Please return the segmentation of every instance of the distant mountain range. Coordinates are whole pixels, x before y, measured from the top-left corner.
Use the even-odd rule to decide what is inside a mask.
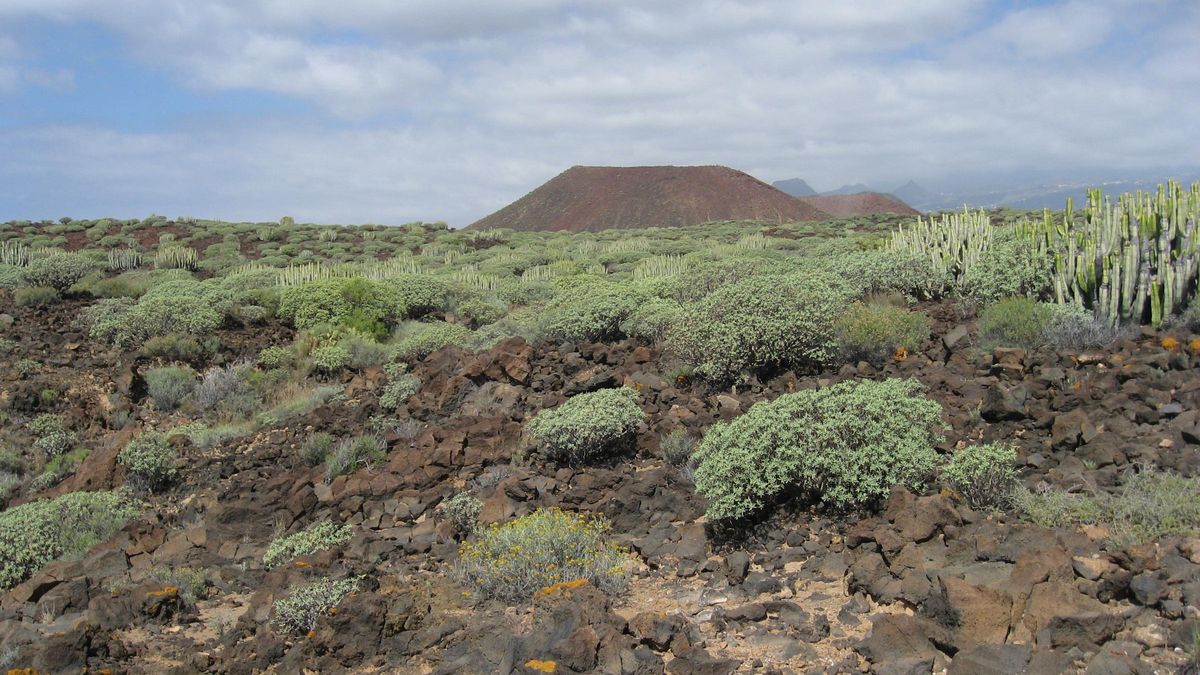
[[[934,192],[911,180],[891,190],[876,189],[861,183],[842,186],[836,189],[817,193],[822,196],[855,194],[865,192],[875,192],[889,195],[920,211],[927,212],[960,209],[965,205],[975,208],[1008,207],[1025,210],[1039,210],[1045,208],[1056,210],[1064,208],[1067,199],[1072,198],[1076,205],[1084,204],[1088,188],[1100,188],[1112,195],[1140,190],[1153,192],[1159,184],[1166,182],[1167,176],[1159,177],[1085,182],[1081,181],[1068,181],[995,189],[966,189],[947,192]],[[789,188],[794,185],[812,189],[803,179],[796,178],[777,182],[773,186],[790,194]],[[1200,179],[1200,172],[1183,172],[1170,176],[1187,184]]]
[[[772,186],[794,197],[806,197],[817,196],[819,193],[815,190],[805,181],[799,178],[793,178],[772,183]]]

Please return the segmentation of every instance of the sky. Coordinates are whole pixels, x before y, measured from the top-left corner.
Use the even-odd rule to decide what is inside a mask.
[[[934,190],[1014,181],[1121,176],[1200,165],[1200,3],[1195,0],[1068,0],[1062,3],[979,0],[613,0],[469,2],[449,0],[0,0],[0,219],[184,216],[259,221],[290,215],[300,222],[395,224],[420,220],[464,226],[518,198],[571,165],[723,164],[768,181],[801,176],[819,190],[859,181],[886,189],[913,179]]]

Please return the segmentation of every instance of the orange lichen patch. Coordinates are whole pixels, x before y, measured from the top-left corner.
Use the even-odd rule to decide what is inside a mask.
[[[1072,388],[1077,391],[1081,389],[1082,387],[1082,383],[1077,381],[1072,384]]]
[[[316,635],[315,630],[310,629],[306,635],[306,639],[310,640],[314,638]]]
[[[1200,338],[1192,338],[1190,341],[1188,346],[1190,351],[1194,353],[1200,353]]]
[[[30,668],[15,668],[7,670],[7,675],[40,675],[40,671]]]
[[[1172,337],[1166,337],[1161,340],[1160,344],[1163,348],[1169,351],[1173,351],[1179,348],[1180,344],[1176,338]]]
[[[549,673],[557,673],[557,665],[555,661],[546,660],[546,661],[532,659],[523,664],[528,668],[536,672]]]
[[[547,596],[561,591],[573,589],[589,583],[587,579],[582,578],[569,581],[561,582],[540,589],[537,593],[540,596]]]
[[[294,562],[294,566],[298,568],[309,568],[313,566],[305,561],[298,561],[300,560]]]
[[[338,609],[337,607],[333,607],[328,610],[328,614],[332,616],[337,614],[338,613]]]
[[[148,592],[148,595],[152,597],[164,597],[178,595],[180,590],[174,586],[167,586],[160,590]]]
[[[906,360],[908,355],[905,347],[900,345],[895,351],[893,355],[894,361],[898,362],[902,362]]]

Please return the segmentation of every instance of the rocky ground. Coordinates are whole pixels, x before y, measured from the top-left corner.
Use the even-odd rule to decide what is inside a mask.
[[[636,343],[530,346],[517,337],[478,355],[448,347],[413,369],[424,385],[398,414],[406,422],[382,430],[390,449],[388,463],[325,483],[323,469],[303,463],[299,446],[314,431],[366,430],[379,409],[380,371],[345,378],[346,397],[304,417],[204,451],[174,437],[186,461],[182,481],[115,537],[76,560],[56,562],[0,597],[0,654],[12,649],[14,666],[38,672],[219,673],[279,672],[450,673],[567,672],[648,673],[1060,673],[1172,673],[1185,671],[1200,612],[1200,539],[1168,538],[1141,545],[1116,546],[1100,528],[1046,530],[1005,514],[974,512],[949,491],[918,496],[897,488],[878,513],[834,514],[796,508],[732,530],[707,523],[686,471],[663,460],[658,439],[679,426],[699,436],[707,426],[782,393],[848,378],[914,377],[945,409],[945,452],[965,442],[1010,440],[1019,446],[1022,482],[1083,490],[1111,488],[1135,465],[1150,464],[1192,476],[1200,472],[1200,339],[1185,332],[1142,331],[1103,353],[979,349],[973,324],[948,304],[925,306],[939,339],[880,371],[862,363],[816,377],[785,373],[747,388],[714,392],[671,375],[674,367],[655,347]],[[628,593],[612,601],[585,582],[543,589],[528,607],[476,600],[452,579],[459,541],[452,524],[436,516],[437,505],[467,487],[483,499],[482,522],[499,522],[546,505],[603,514],[639,561]],[[62,390],[61,411],[77,416],[92,452],[75,476],[46,493],[115,487],[124,481],[114,455],[135,431],[157,422],[144,405],[139,363],[95,347],[71,322],[80,307],[22,308],[5,304],[12,317],[1,401],[11,416],[25,414],[46,387]],[[578,393],[621,384],[639,389],[647,421],[631,451],[598,467],[548,465],[532,456],[520,428],[526,417]],[[272,604],[291,584],[328,573],[365,575],[364,586],[304,638],[286,640],[267,626]],[[329,517],[355,527],[348,545],[266,571],[260,561],[270,539]],[[252,355],[284,330],[228,328],[222,359]],[[162,568],[200,569],[208,585],[194,607],[160,577]],[[12,365],[28,357],[46,366],[27,379]]]

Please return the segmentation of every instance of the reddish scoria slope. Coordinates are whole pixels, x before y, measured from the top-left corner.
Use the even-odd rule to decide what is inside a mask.
[[[835,195],[804,197],[798,198],[816,208],[838,217],[843,217],[867,214],[882,214],[887,213],[905,215],[919,215],[920,213],[894,196],[876,192],[862,192],[849,195]]]
[[[527,231],[546,230],[595,231],[614,228],[675,227],[724,220],[749,220],[773,223],[826,220],[830,215],[745,173],[724,166],[698,166],[600,167],[574,166],[515,202],[472,224],[470,229],[503,228]]]

